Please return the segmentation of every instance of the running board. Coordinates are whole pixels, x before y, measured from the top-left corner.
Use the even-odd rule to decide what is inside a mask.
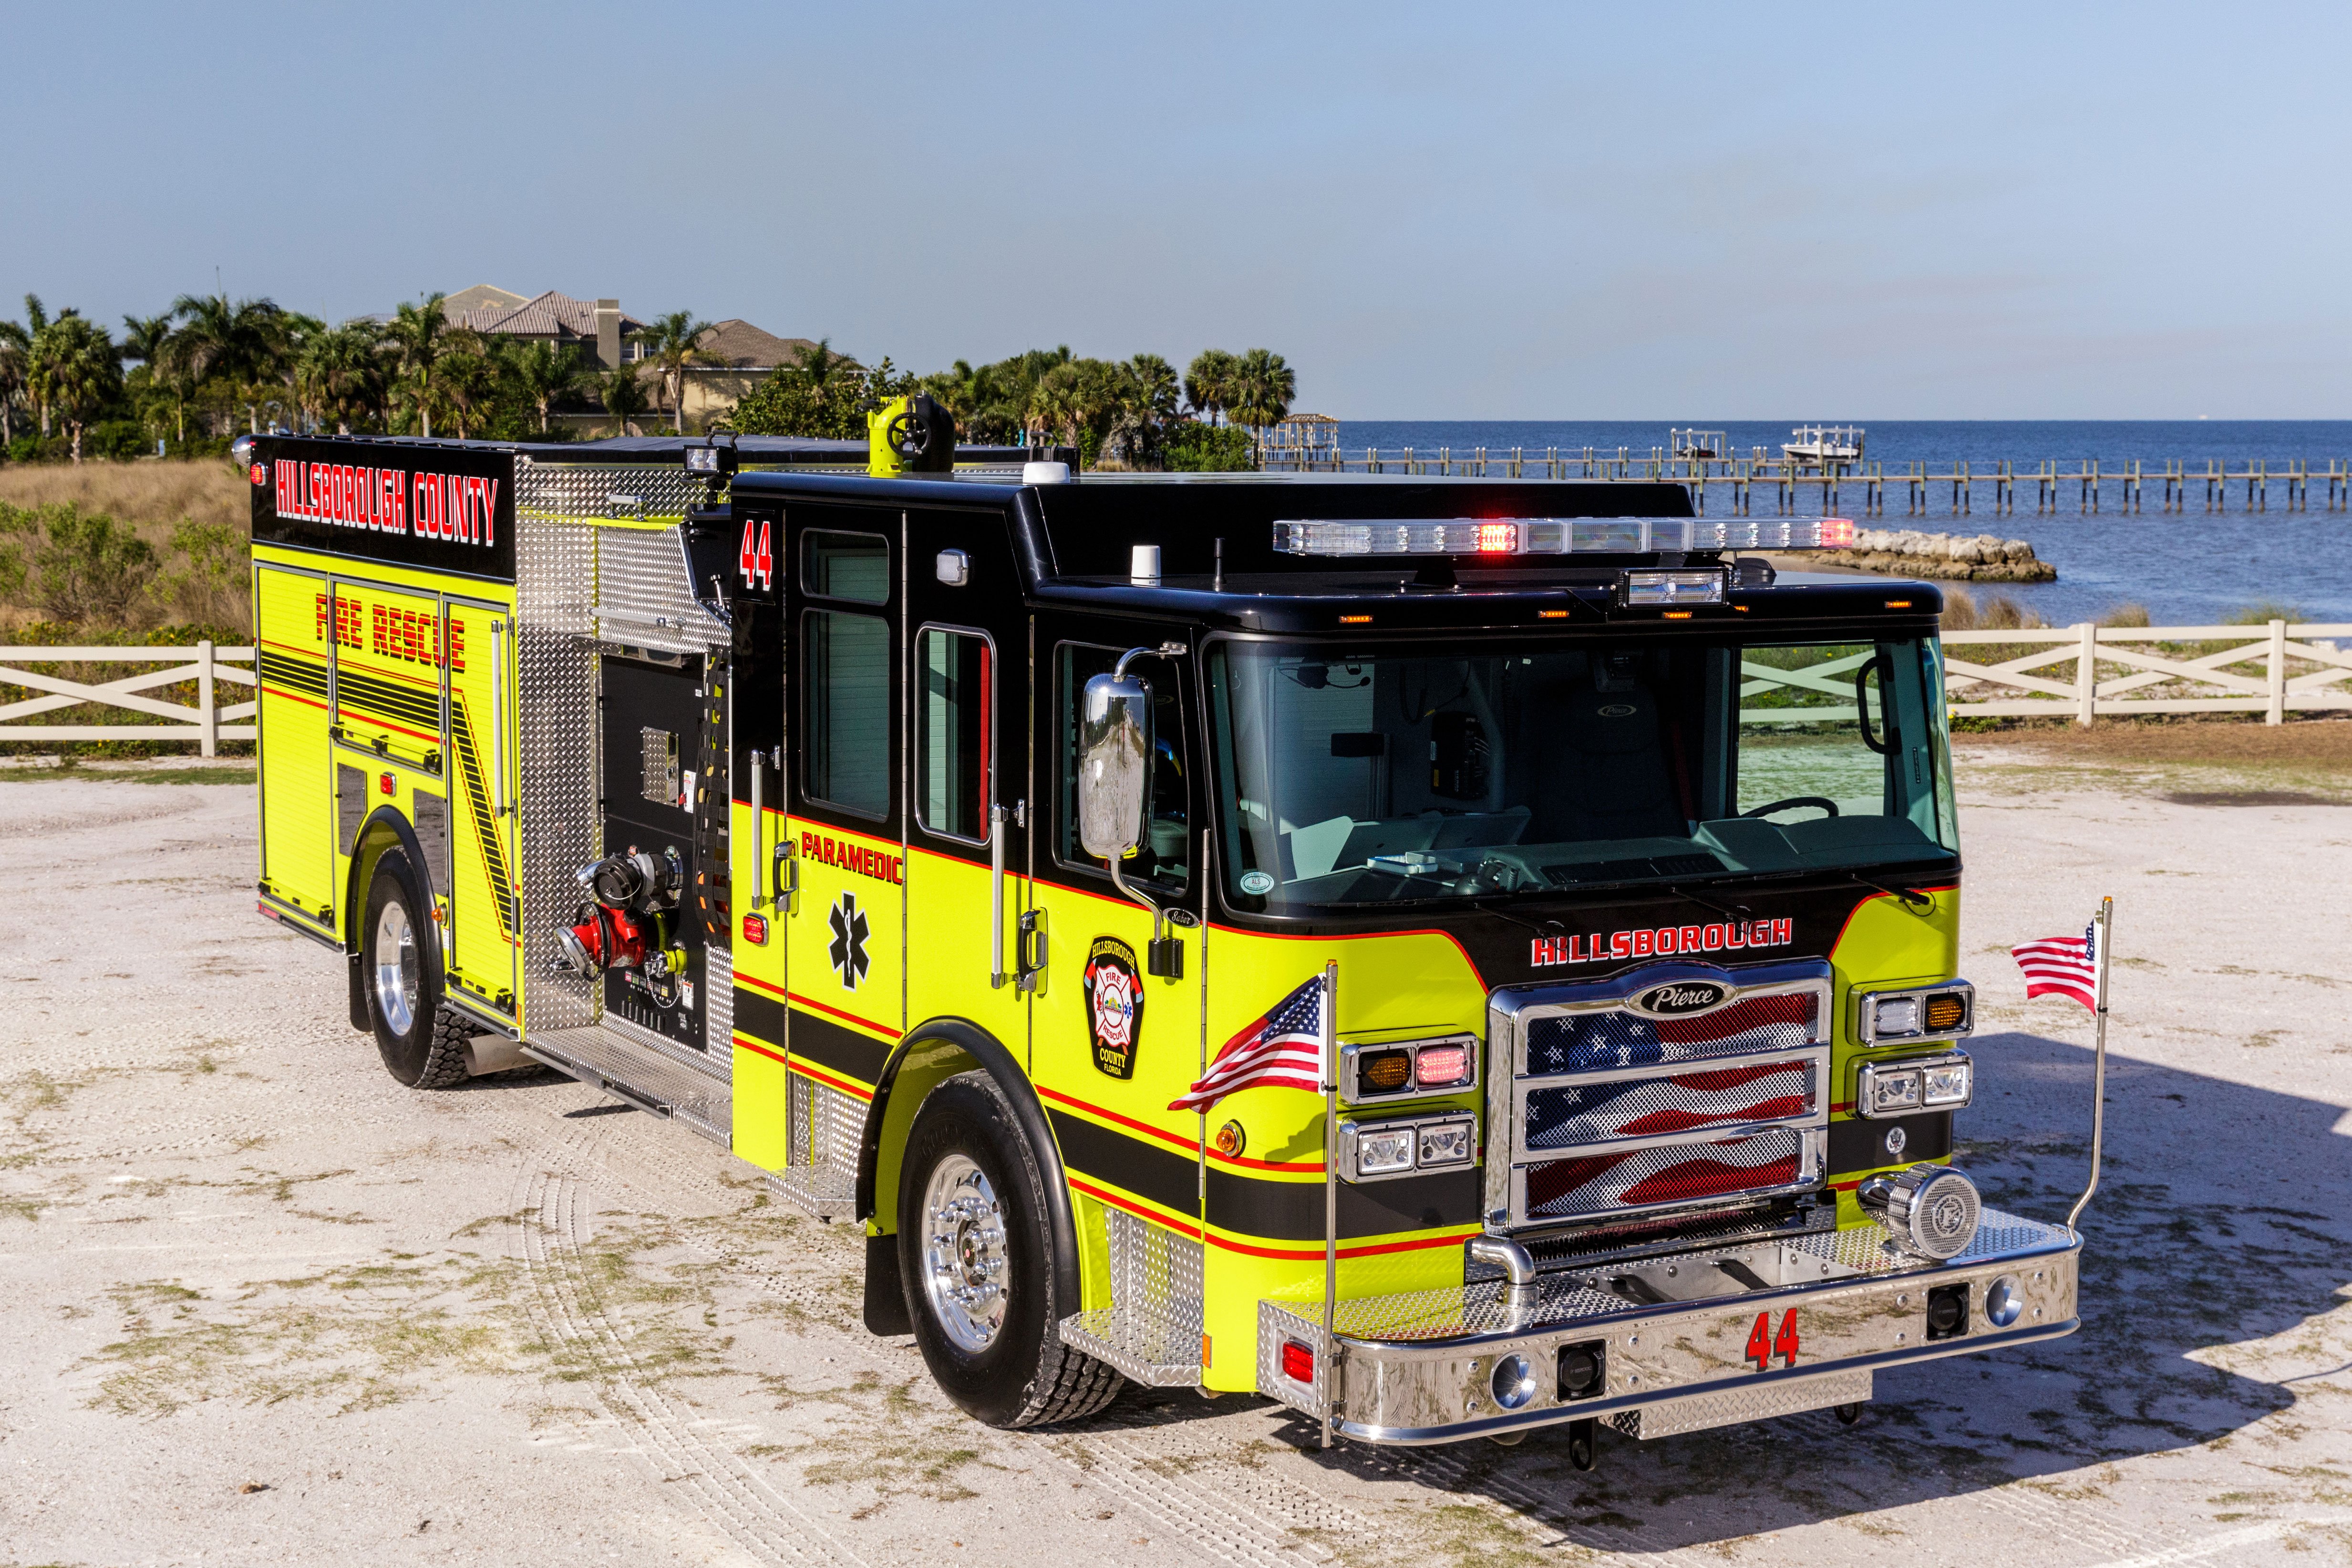
[[[651,1113],[677,1121],[724,1147],[731,1147],[732,1100],[730,1084],[716,1074],[656,1051],[603,1025],[528,1037],[521,1049],[534,1059]]]

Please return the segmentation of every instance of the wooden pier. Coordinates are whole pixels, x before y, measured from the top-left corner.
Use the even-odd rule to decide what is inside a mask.
[[[1991,513],[2013,515],[2029,491],[2037,514],[2056,513],[2072,499],[2081,513],[2142,511],[2148,489],[2156,489],[2160,511],[2183,512],[2195,503],[2209,512],[2233,510],[2266,511],[2275,485],[2284,511],[2306,511],[2317,484],[2326,511],[2352,510],[2352,460],[2250,462],[2234,468],[2219,459],[2104,464],[2089,458],[2069,468],[2057,461],[1808,463],[1801,458],[1682,457],[1663,447],[1640,455],[1628,448],[1343,448],[1331,445],[1268,444],[1259,448],[1260,468],[1271,471],[1391,474],[1685,484],[1703,514],[1710,492],[1724,491],[1731,515],[1751,515],[1760,498],[1774,515],[1799,515],[1816,496],[1823,516],[1844,512],[1846,492],[1859,489],[1860,514],[1884,517],[1892,493],[1904,496],[1906,516],[1929,515],[1931,497],[1947,501],[1949,516],[1970,515],[1977,489],[1989,486]]]

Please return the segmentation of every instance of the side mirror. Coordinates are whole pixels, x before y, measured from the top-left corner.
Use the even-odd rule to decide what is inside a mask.
[[[1079,739],[1078,814],[1081,843],[1087,853],[1116,866],[1142,842],[1152,746],[1150,687],[1139,677],[1105,674],[1090,678],[1085,685]]]

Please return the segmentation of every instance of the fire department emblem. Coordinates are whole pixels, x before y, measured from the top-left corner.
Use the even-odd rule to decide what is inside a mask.
[[[1096,1068],[1107,1075],[1126,1080],[1133,1076],[1144,998],[1136,953],[1127,942],[1106,935],[1093,941],[1082,978]]]
[[[858,909],[855,895],[845,889],[829,910],[829,925],[834,936],[827,952],[832,965],[845,988],[854,992],[866,976],[870,966],[866,946],[871,931],[866,914]]]

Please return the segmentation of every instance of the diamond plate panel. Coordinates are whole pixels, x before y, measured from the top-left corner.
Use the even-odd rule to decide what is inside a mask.
[[[730,645],[732,631],[695,599],[688,579],[687,556],[681,529],[593,528],[597,552],[595,600],[592,610],[600,636],[609,642],[682,653],[699,653]]]
[[[525,516],[518,523],[519,842],[521,847],[524,1022],[532,1032],[581,1027],[594,1022],[598,1010],[594,983],[560,967],[557,932],[581,900],[576,869],[596,858],[599,849],[595,712],[596,655],[585,610],[585,592],[593,571],[593,542],[590,530]]]
[[[1073,1314],[1059,1324],[1064,1342],[1109,1364],[1133,1381],[1151,1386],[1187,1386],[1200,1384],[1203,1370],[1201,1354],[1204,1319],[1202,1289],[1203,1250],[1201,1242],[1120,1211],[1105,1207],[1112,1307]]]
[[[788,1075],[788,1143],[786,1166],[768,1176],[768,1186],[781,1198],[821,1221],[855,1215],[857,1169],[866,1112],[866,1104],[841,1091],[796,1073]]]
[[[708,1068],[731,1080],[734,988],[730,951],[714,945],[704,948],[705,1025]]]
[[[1646,1440],[1808,1412],[1835,1405],[1866,1403],[1873,1397],[1873,1373],[1866,1370],[1837,1373],[1666,1401],[1608,1415],[1609,1426],[1627,1436]]]

